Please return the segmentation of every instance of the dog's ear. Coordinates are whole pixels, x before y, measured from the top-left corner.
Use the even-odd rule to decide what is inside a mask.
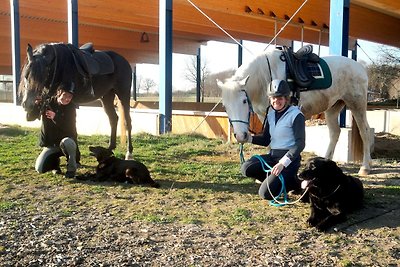
[[[310,161],[308,165],[308,169],[311,171],[313,171],[317,169],[317,164],[315,160],[311,160],[313,161]]]

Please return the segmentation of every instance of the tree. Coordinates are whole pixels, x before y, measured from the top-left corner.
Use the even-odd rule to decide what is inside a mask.
[[[193,84],[197,85],[197,57],[192,55],[188,61],[186,61],[186,71],[184,74],[184,78],[190,82],[195,83]],[[204,102],[204,97],[206,96],[205,92],[206,90],[205,86],[205,82],[208,77],[210,73],[208,69],[208,65],[206,60],[202,60],[201,63],[200,76],[200,84],[201,102]]]
[[[221,95],[221,90],[218,86],[217,83],[217,79],[223,81],[226,79],[232,77],[235,72],[234,68],[229,70],[227,70],[216,73],[210,74],[210,75],[206,82],[207,86],[206,86],[209,93],[209,96],[220,97]]]
[[[387,46],[381,46],[379,50],[381,51],[379,53],[381,57],[380,62],[382,62],[382,64],[386,64],[390,65],[399,66],[400,64],[400,48],[396,48]]]
[[[145,78],[142,83],[143,87],[143,88],[146,92],[146,94],[149,94],[150,89],[154,88],[157,84],[153,79],[149,78]]]
[[[379,54],[380,56],[378,62],[372,64],[367,67],[369,79],[369,87],[371,91],[379,95],[380,98],[387,99],[392,99],[399,98],[399,93],[400,88],[399,84],[400,74],[400,49],[382,46]]]

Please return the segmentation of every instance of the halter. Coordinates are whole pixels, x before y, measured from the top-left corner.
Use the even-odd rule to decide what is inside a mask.
[[[248,106],[249,109],[247,121],[242,120],[238,119],[231,120],[233,119],[228,118],[231,126],[233,126],[232,122],[238,122],[243,123],[247,125],[251,124],[250,123],[250,119],[252,111],[253,113],[253,108],[249,97],[248,96],[247,92],[244,90],[240,90],[243,91],[245,93]]]

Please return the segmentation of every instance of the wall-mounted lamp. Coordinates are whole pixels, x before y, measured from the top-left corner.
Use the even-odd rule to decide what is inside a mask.
[[[149,42],[149,37],[147,33],[145,32],[143,32],[141,36],[140,42],[145,43]]]

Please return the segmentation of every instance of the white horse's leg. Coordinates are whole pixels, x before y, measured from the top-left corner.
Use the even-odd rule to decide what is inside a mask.
[[[370,128],[366,117],[366,113],[365,109],[359,108],[361,109],[356,109],[352,110],[352,114],[354,118],[362,140],[363,144],[363,160],[362,165],[358,173],[360,175],[367,175],[371,172],[370,165],[371,158],[370,153],[371,146],[370,133]]]
[[[343,102],[339,102],[329,109],[325,111],[325,119],[328,127],[330,140],[329,143],[328,148],[325,155],[326,158],[331,159],[333,158],[334,151],[339,138],[340,132],[341,131],[339,126],[338,119],[339,112],[341,111],[344,105],[344,103]]]

